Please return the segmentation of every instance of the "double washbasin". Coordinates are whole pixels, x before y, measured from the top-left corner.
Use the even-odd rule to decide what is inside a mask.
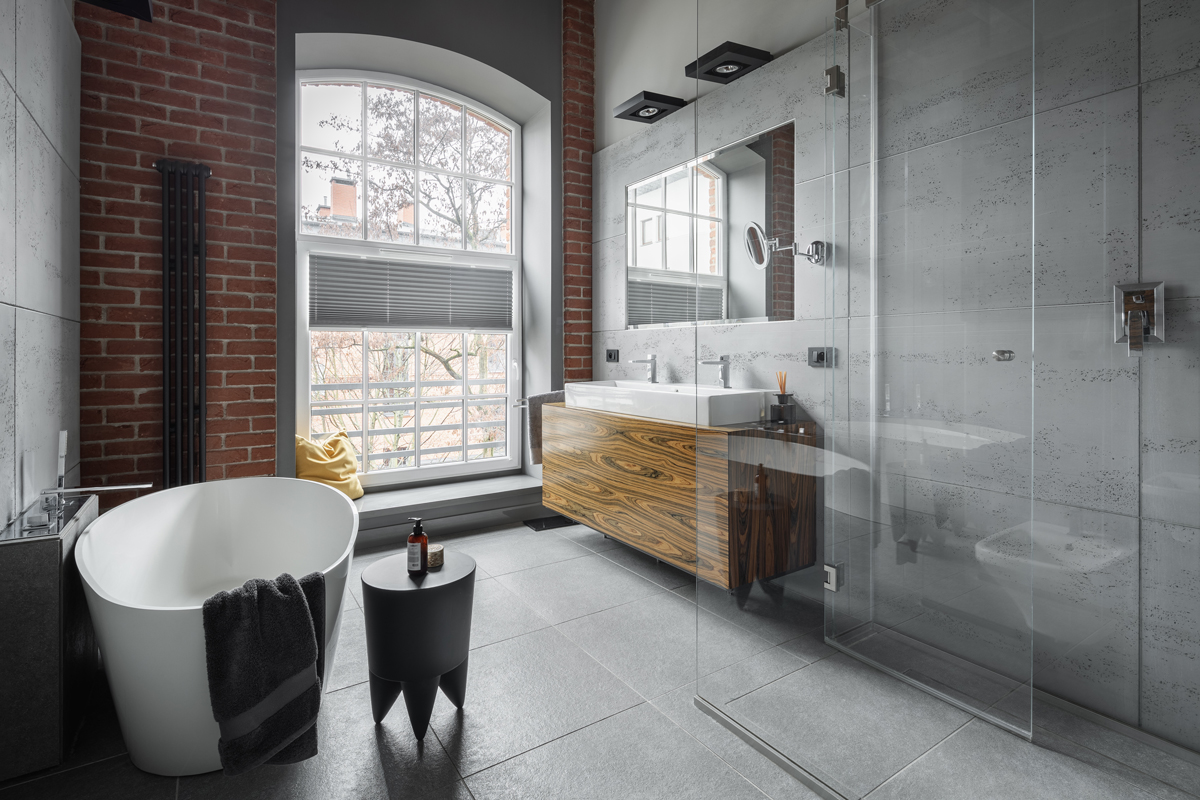
[[[765,419],[769,392],[755,389],[729,389],[713,386],[688,384],[650,383],[643,381],[609,380],[565,384],[565,402],[567,406],[645,417],[689,425],[718,426],[755,422]]]

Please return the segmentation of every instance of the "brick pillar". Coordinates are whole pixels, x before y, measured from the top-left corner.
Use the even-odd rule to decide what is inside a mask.
[[[779,239],[781,245],[785,246],[795,241],[795,136],[793,123],[776,129],[772,134],[769,183],[771,237]],[[789,252],[775,254],[772,261],[769,316],[773,319],[791,320],[794,316],[795,284],[794,280],[795,256]]]
[[[148,24],[77,2],[76,26],[82,42],[81,187],[81,450],[83,483],[161,482],[162,415],[160,174],[151,165],[159,158],[199,161],[212,167],[207,199],[208,479],[273,474],[275,454],[276,378],[275,0],[160,0],[154,3],[155,23]]]
[[[563,0],[563,133],[564,315],[564,381],[590,381],[592,377],[592,160],[594,145],[594,0]]]

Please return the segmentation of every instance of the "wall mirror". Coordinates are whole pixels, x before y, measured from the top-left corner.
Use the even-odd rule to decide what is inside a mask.
[[[626,186],[626,294],[627,326],[631,328],[665,325],[793,320],[795,303],[795,163],[794,124],[788,122]],[[748,244],[746,231],[754,231],[755,244]]]

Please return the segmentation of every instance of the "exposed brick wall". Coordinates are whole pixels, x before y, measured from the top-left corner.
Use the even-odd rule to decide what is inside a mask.
[[[795,136],[793,123],[776,129],[771,136],[771,151],[768,193],[771,217],[770,237],[779,239],[780,244],[785,247],[795,241]],[[790,320],[794,317],[795,282],[794,277],[796,256],[791,252],[783,253],[776,252],[772,260],[770,293],[771,307],[767,312],[772,318]]]
[[[563,129],[564,311],[564,381],[590,381],[592,377],[592,159],[594,148],[594,0],[563,0]]]
[[[162,417],[160,175],[151,165],[161,157],[209,164],[207,227],[208,310],[207,479],[273,474],[276,412],[275,0],[154,0],[155,22],[140,22],[78,2],[75,23],[82,42],[81,180],[81,457],[84,483],[161,482]]]

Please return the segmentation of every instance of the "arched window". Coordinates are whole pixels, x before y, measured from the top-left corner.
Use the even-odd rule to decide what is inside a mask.
[[[345,429],[357,451],[364,483],[401,482],[408,479],[512,469],[521,463],[511,400],[520,395],[514,359],[520,348],[520,127],[496,112],[460,95],[403,78],[369,73],[319,71],[299,75],[297,135],[297,241],[308,346],[309,432],[314,439]]]

